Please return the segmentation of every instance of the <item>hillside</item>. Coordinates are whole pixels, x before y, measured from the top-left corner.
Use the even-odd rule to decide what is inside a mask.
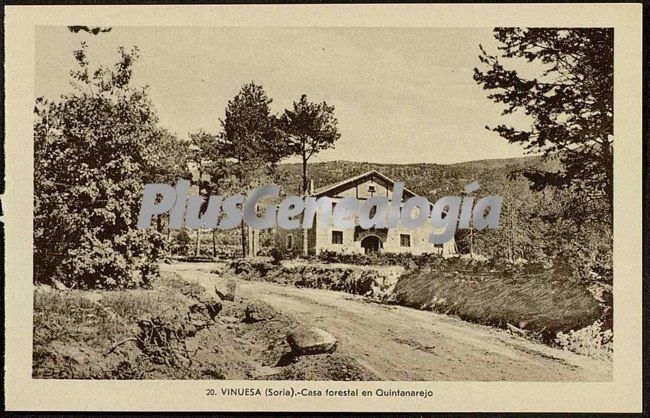
[[[395,180],[403,181],[407,187],[417,193],[434,200],[445,195],[456,195],[469,183],[475,180],[479,181],[482,189],[476,194],[495,193],[502,189],[503,183],[508,181],[508,174],[524,168],[539,167],[547,164],[542,162],[542,158],[537,156],[519,158],[484,160],[480,160],[447,165],[426,163],[410,164],[381,164],[365,162],[335,161],[309,164],[309,177],[314,180],[316,188],[329,184],[337,182],[373,169],[377,170]],[[298,193],[301,182],[301,164],[281,164],[278,168],[278,182],[286,194]]]

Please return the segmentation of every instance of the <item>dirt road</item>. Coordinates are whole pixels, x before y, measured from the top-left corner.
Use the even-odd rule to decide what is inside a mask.
[[[449,316],[399,306],[379,304],[358,296],[326,290],[308,289],[262,282],[239,281],[237,290],[238,294],[263,301],[276,310],[302,323],[327,330],[340,341],[338,350],[350,356],[382,380],[508,381],[611,381],[611,363],[597,360],[556,349],[518,337],[499,329],[468,323]],[[223,285],[223,279],[217,275],[208,273],[218,264],[181,263],[163,267],[179,273],[184,279],[197,281],[212,293],[216,284]]]

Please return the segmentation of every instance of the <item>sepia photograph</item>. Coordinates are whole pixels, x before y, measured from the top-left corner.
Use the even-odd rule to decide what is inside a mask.
[[[5,245],[5,408],[11,411],[283,412],[642,412],[643,191],[642,186],[642,8],[635,4],[362,4],[99,5],[5,7],[5,189],[1,194]]]
[[[41,379],[116,379],[552,381],[611,381],[614,332],[612,294],[613,87],[613,28],[231,28],[43,26],[36,29],[36,87],[34,131],[34,304],[33,377]],[[433,202],[445,196],[502,197],[498,229],[450,228],[451,239],[438,245],[429,242],[430,223],[406,227],[404,210],[397,228],[360,226],[344,229],[314,221],[311,227],[254,229],[242,222],[235,228],[187,226],[189,216],[208,216],[210,196],[246,195],[262,184],[278,184],[280,196],[329,197],[334,208],[343,197],[388,197],[399,209],[413,195]],[[146,230],[135,227],[145,183],[174,185],[182,179],[190,181],[189,195],[200,196],[203,204],[182,206],[182,226],[171,227],[171,212],[151,215]],[[459,214],[447,209],[447,220],[457,221]],[[403,193],[394,193],[396,181],[403,183]],[[474,182],[476,190],[468,193],[464,186]]]

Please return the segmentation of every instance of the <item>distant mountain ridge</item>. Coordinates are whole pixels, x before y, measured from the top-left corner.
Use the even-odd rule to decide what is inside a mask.
[[[337,161],[310,163],[308,167],[308,177],[314,180],[314,187],[319,188],[374,169],[397,181],[403,181],[408,188],[421,195],[434,200],[445,195],[457,195],[465,186],[477,179],[481,185],[481,191],[477,194],[497,193],[502,186],[504,182],[508,182],[508,175],[513,172],[528,168],[538,168],[548,165],[541,156],[520,157],[500,159],[480,160],[450,164],[421,163],[409,164],[388,164],[364,162]],[[301,163],[296,163],[278,165],[278,182],[285,194],[291,194],[298,193],[301,185]]]

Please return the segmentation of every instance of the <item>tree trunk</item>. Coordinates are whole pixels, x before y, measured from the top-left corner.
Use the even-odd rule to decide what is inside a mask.
[[[212,232],[212,253],[214,258],[216,258],[217,255],[216,250],[216,229],[213,229]]]
[[[250,257],[254,257],[257,255],[256,240],[256,230],[253,230],[255,229],[249,227],[248,230],[248,254]]]
[[[200,256],[200,228],[195,232],[197,232],[196,239],[196,247],[195,256],[198,257]]]
[[[306,151],[303,151],[302,158],[302,168],[303,190],[303,195],[306,196],[308,192],[307,166],[307,162]],[[308,230],[303,227],[302,239],[303,237],[302,253],[304,257],[308,257]]]
[[[240,224],[241,244],[242,254],[242,258],[247,258],[248,256],[247,239],[247,235],[246,226],[242,218],[242,222]],[[244,168],[242,158],[241,160],[241,156],[238,160],[239,171],[238,180],[240,190],[243,195],[245,190],[244,184],[249,182],[245,182]]]
[[[244,222],[242,222],[240,227],[241,233],[241,239],[242,255],[244,258],[248,257],[247,236],[246,226],[245,226]]]
[[[199,186],[198,187],[198,196],[201,197],[201,183],[203,171],[201,161],[199,161],[198,182]],[[195,252],[195,256],[198,257],[200,256],[200,234],[201,228],[197,228],[196,247]]]
[[[474,254],[473,243],[473,227],[470,228],[469,238],[469,242],[470,258],[473,258]]]

